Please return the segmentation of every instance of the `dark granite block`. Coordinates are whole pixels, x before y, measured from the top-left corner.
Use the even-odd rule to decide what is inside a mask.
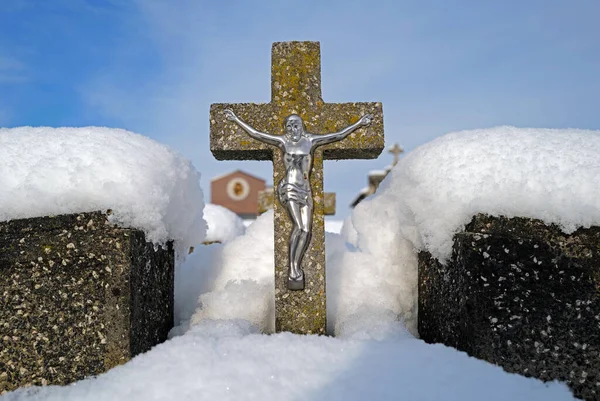
[[[538,220],[477,215],[462,233],[455,235],[451,260],[444,266],[425,252],[419,254],[419,333],[426,342],[440,342],[501,366],[507,371],[535,377],[547,381],[557,379],[566,382],[578,397],[590,400],[600,400],[600,228],[581,229],[568,236],[556,226],[548,226]]]
[[[169,331],[173,324],[174,252],[171,244],[165,249],[146,242],[142,231],[120,228],[108,222],[105,215],[99,212],[86,213],[0,222],[0,393],[28,385],[65,384],[93,375],[99,374],[166,340]]]

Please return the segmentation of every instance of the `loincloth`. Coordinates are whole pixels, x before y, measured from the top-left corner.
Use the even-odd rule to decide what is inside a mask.
[[[313,206],[313,202],[312,195],[311,191],[286,182],[283,179],[278,185],[277,190],[277,194],[280,201],[285,208],[289,202],[292,201],[297,203],[301,206]]]

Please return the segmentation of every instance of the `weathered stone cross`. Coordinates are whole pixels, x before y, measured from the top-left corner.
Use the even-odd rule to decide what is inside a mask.
[[[326,334],[325,249],[323,210],[323,159],[377,158],[384,146],[382,104],[373,102],[334,104],[323,102],[321,95],[320,42],[275,42],[272,48],[271,102],[266,104],[243,103],[235,104],[212,104],[210,111],[210,148],[217,160],[273,160],[273,181],[276,186],[285,174],[281,151],[273,146],[267,145],[249,137],[238,125],[227,120],[223,110],[229,109],[257,130],[273,134],[283,133],[284,119],[291,114],[298,114],[303,118],[308,130],[313,133],[333,133],[357,121],[365,114],[374,115],[371,124],[356,131],[341,141],[316,148],[310,180],[313,194],[314,206],[312,239],[302,262],[306,283],[304,290],[292,291],[287,288],[288,245],[292,224],[285,210],[279,202],[275,202],[274,214],[275,256],[275,298],[276,332],[288,331],[300,334]]]

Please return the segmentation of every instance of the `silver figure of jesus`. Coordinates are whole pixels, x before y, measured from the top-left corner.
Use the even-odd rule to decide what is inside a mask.
[[[286,173],[284,177],[277,185],[276,193],[279,200],[286,210],[293,224],[293,229],[290,236],[289,243],[288,289],[293,290],[303,290],[305,285],[304,274],[300,264],[311,240],[313,213],[313,202],[310,178],[313,162],[313,155],[316,147],[342,140],[357,129],[370,124],[373,118],[370,114],[364,115],[355,123],[344,128],[338,132],[319,135],[312,134],[306,131],[302,118],[294,113],[284,120],[284,135],[274,135],[261,132],[252,127],[235,115],[232,110],[226,108],[224,112],[228,120],[237,123],[249,136],[262,142],[278,147],[283,152],[283,160]]]

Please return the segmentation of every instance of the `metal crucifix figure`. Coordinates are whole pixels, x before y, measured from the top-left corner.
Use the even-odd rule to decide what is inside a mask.
[[[313,154],[316,147],[342,140],[357,129],[370,124],[373,118],[371,114],[364,115],[355,123],[344,128],[338,132],[319,135],[312,134],[306,131],[302,118],[294,113],[284,119],[284,135],[274,135],[258,131],[236,116],[232,110],[226,108],[224,112],[228,120],[237,123],[249,136],[262,142],[278,147],[282,151],[286,175],[277,185],[276,194],[281,204],[286,210],[293,224],[293,228],[289,240],[288,289],[293,290],[303,290],[305,285],[304,274],[300,264],[311,240],[313,212],[313,200],[310,182],[310,176],[313,163]]]

